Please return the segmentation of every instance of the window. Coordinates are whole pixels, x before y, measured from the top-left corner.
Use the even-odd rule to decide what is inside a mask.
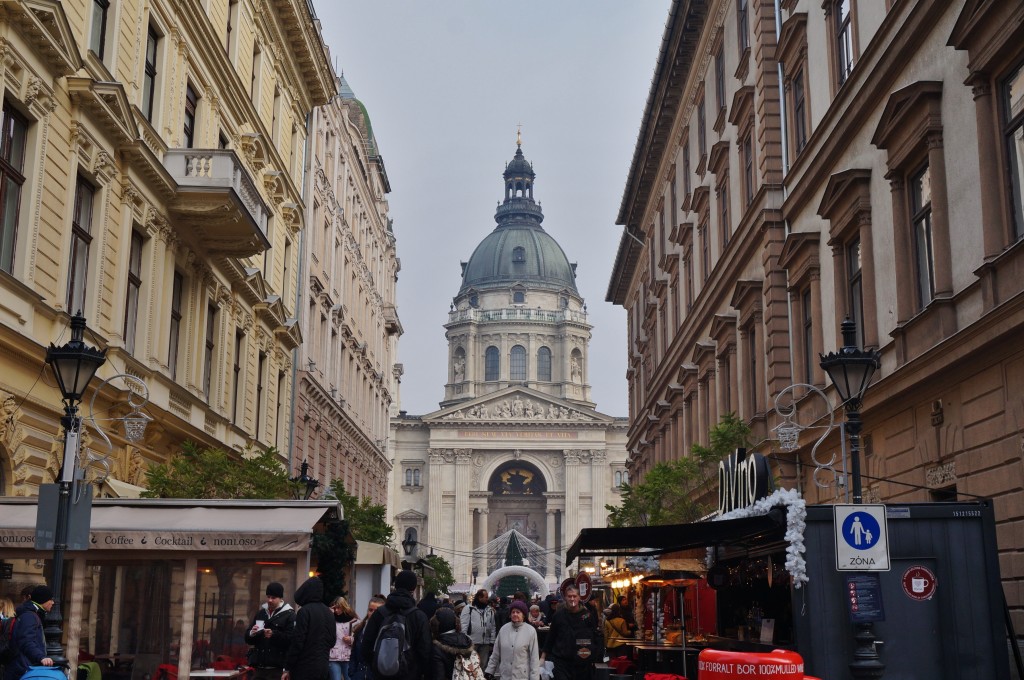
[[[158,50],[160,38],[154,27],[150,25],[148,30],[145,57],[142,111],[147,120],[151,123],[153,122],[154,101],[156,92],[157,66]]]
[[[923,308],[931,301],[935,293],[935,268],[933,248],[931,205],[931,182],[929,166],[926,165],[910,178],[911,221],[913,234],[915,269],[919,307]]]
[[[836,0],[833,7],[835,26],[835,42],[837,69],[837,81],[839,85],[844,84],[852,71],[853,59],[853,44],[850,0]]]
[[[804,363],[802,379],[805,383],[812,384],[814,379],[815,353],[813,334],[813,314],[810,288],[803,290],[800,297],[801,306],[802,346]]]
[[[286,238],[283,252],[282,273],[281,285],[282,295],[282,301],[286,308],[290,305],[290,265],[292,254],[292,244],[290,239]],[[272,219],[272,215],[268,220],[268,234]]]
[[[526,261],[525,248],[521,246],[516,246],[512,252],[512,261],[515,263],[525,263]]]
[[[710,271],[710,257],[707,228],[706,222],[698,228],[701,252],[702,279],[705,283],[708,280]]]
[[[737,0],[737,20],[738,42],[738,48],[741,53],[749,49],[749,31],[748,4],[749,0]]]
[[[271,127],[272,139],[275,146],[279,144],[280,140],[282,119],[282,98],[280,88],[275,85],[273,99]]]
[[[89,42],[89,49],[93,51],[101,61],[104,59],[105,50],[107,17],[110,3],[109,0],[93,0],[92,4],[91,23]]]
[[[748,131],[741,141],[741,150],[743,169],[743,185],[745,206],[749,206],[752,203],[754,195],[754,165],[752,139],[752,132]]]
[[[730,240],[731,236],[731,228],[729,208],[729,190],[728,181],[725,181],[720,185],[718,193],[720,213],[720,223],[722,242],[721,248],[723,252]]]
[[[218,141],[217,148],[220,150],[225,150],[229,148],[229,139],[222,130],[218,134]],[[268,233],[268,239],[269,237],[269,231]]]
[[[178,360],[178,351],[181,328],[182,312],[183,278],[181,272],[175,271],[173,277],[171,304],[171,312],[168,360],[170,376],[172,380],[176,379],[176,371]]]
[[[283,404],[285,399],[286,377],[284,371],[279,371],[278,374],[275,408],[275,445],[279,450],[282,445],[281,439],[286,430],[282,421]]]
[[[691,177],[690,154],[689,140],[683,145],[683,177],[684,197],[689,197],[691,193]]]
[[[250,98],[255,104],[258,97],[258,88],[260,79],[260,75],[262,67],[262,54],[258,42],[254,44],[251,63]]]
[[[537,353],[537,380],[547,382],[552,381],[551,350],[546,347],[541,347]]]
[[[747,361],[746,390],[748,397],[748,404],[749,410],[748,417],[752,416],[758,412],[757,386],[758,378],[758,373],[756,325],[752,322],[746,329],[746,357]]]
[[[804,71],[801,67],[792,77],[792,116],[793,146],[796,153],[800,152],[806,144],[808,135],[806,95],[804,85]]]
[[[702,97],[697,107],[698,125],[698,146],[700,158],[703,158],[706,154],[706,119],[705,102]]]
[[[1022,65],[1004,81],[1001,87],[1004,126],[1003,128],[1008,162],[1007,166],[1010,172],[1009,182],[1012,194],[1013,237],[1015,241],[1024,238],[1024,182],[1024,65]]]
[[[3,106],[0,121],[0,188],[0,269],[8,273],[13,273],[21,193],[25,181],[24,172],[24,158],[28,124],[26,119],[13,109],[6,101]]]
[[[525,293],[521,291],[515,291],[513,294],[513,304],[525,304]]]
[[[233,362],[232,371],[232,420],[237,423],[241,418],[239,411],[241,381],[244,334],[241,330],[236,330]]]
[[[91,229],[93,216],[93,206],[95,195],[95,188],[87,181],[79,175],[76,185],[71,244],[70,269],[67,304],[69,313],[82,312],[85,308],[90,245],[93,237]]]
[[[410,487],[421,487],[421,470],[417,468],[407,468],[405,471],[405,486]]]
[[[205,396],[209,401],[211,394],[211,389],[213,369],[213,359],[216,346],[216,324],[218,311],[216,305],[212,304],[208,304],[206,325],[204,361],[203,390]]]
[[[515,381],[523,381],[527,380],[527,372],[526,351],[524,347],[520,345],[512,346],[510,354],[510,380]]]
[[[134,354],[135,348],[138,308],[141,284],[141,273],[143,238],[139,232],[133,230],[131,237],[125,309],[125,314],[123,334],[126,351],[130,354]]]
[[[863,284],[862,277],[861,252],[861,243],[859,237],[855,239],[845,247],[846,255],[846,265],[849,310],[856,325],[857,337],[857,347],[863,347],[865,343],[864,338]]]
[[[236,28],[239,23],[239,4],[238,0],[229,0],[228,5],[225,48],[230,58],[234,57],[236,42],[237,44],[237,32]]]
[[[715,55],[715,81],[716,103],[719,109],[723,109],[727,107],[726,98],[725,73],[724,56],[724,45],[720,45]]]
[[[405,470],[405,486],[412,486],[413,480],[413,471],[410,467]]]
[[[256,438],[259,439],[261,434],[261,417],[264,406],[263,401],[263,396],[265,375],[267,354],[261,350],[258,354],[257,382],[256,389],[255,412],[255,421],[254,430]]]
[[[689,313],[692,309],[694,298],[694,283],[693,268],[692,247],[687,247],[684,253],[683,262],[683,266],[685,270],[684,292],[685,298],[686,312]]]
[[[184,125],[183,129],[184,139],[184,148],[194,148],[194,140],[196,117],[197,112],[198,98],[191,84],[186,86],[184,120]]]
[[[494,346],[488,346],[485,352],[485,381],[494,381],[499,379],[500,361],[500,356],[498,348]]]

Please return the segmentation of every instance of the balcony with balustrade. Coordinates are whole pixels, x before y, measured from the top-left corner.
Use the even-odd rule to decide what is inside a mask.
[[[515,321],[542,323],[574,323],[587,324],[587,313],[583,311],[578,311],[566,309],[560,310],[548,310],[519,307],[496,309],[466,309],[450,311],[448,324],[454,324],[468,322],[492,322]]]

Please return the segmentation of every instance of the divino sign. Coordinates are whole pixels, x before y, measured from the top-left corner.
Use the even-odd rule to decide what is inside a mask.
[[[770,494],[773,484],[770,470],[767,460],[758,453],[749,453],[744,449],[738,449],[719,463],[718,473],[719,479],[719,514],[723,514],[735,509],[747,507]]]

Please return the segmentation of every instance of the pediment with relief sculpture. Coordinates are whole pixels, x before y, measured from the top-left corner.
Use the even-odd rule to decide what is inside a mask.
[[[608,423],[614,421],[612,417],[541,392],[523,387],[512,387],[436,411],[422,417],[425,422],[438,421],[501,422],[505,421],[547,423],[561,422],[566,423]]]

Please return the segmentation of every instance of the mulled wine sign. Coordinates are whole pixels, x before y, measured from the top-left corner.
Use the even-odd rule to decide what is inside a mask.
[[[749,453],[744,449],[739,449],[719,462],[719,514],[723,514],[735,509],[748,507],[758,500],[769,495],[773,486],[770,469],[767,460],[758,453]]]

